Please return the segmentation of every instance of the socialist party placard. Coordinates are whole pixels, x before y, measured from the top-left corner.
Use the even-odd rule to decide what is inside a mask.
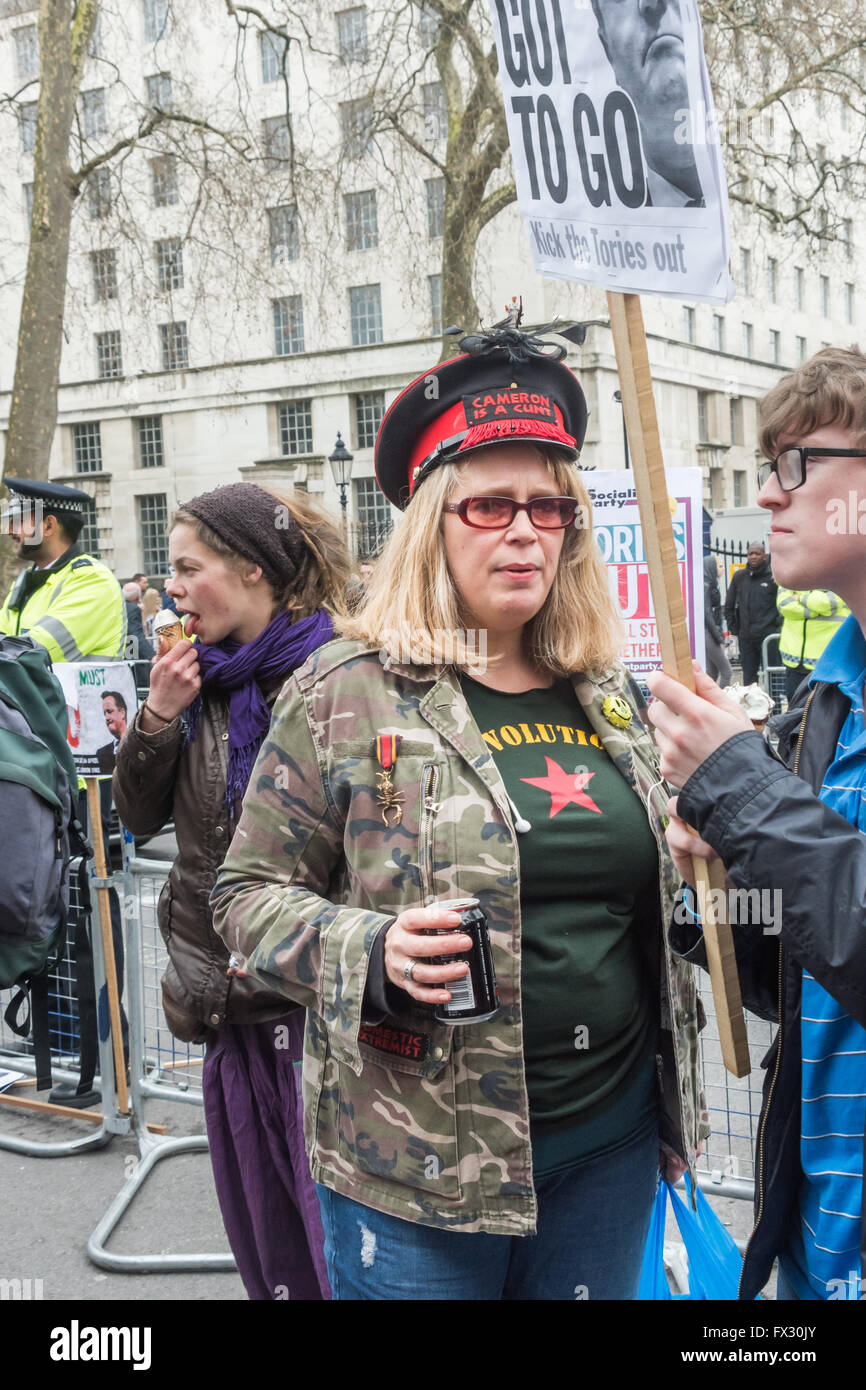
[[[730,238],[727,190],[696,0],[661,0],[649,6],[636,0],[490,0],[519,202],[527,228],[535,269],[545,276],[590,282],[618,292],[652,293],[722,304],[734,297],[729,271]]]
[[[661,655],[633,473],[629,471],[592,470],[581,475],[591,499],[594,535],[607,567],[609,585],[625,629],[626,641],[621,658],[638,680],[661,666]],[[702,551],[702,475],[699,467],[665,469],[672,519],[677,565],[685,603],[687,628],[692,655],[703,665],[705,660],[704,598]]]

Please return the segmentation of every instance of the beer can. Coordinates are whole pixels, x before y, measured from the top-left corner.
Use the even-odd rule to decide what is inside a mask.
[[[450,1002],[436,1006],[434,1016],[438,1022],[449,1024],[469,1024],[485,1021],[493,1017],[499,1008],[499,999],[494,970],[487,919],[475,898],[462,898],[435,903],[436,909],[460,912],[460,923],[456,928],[435,928],[432,934],[448,934],[463,933],[472,939],[472,948],[468,951],[429,958],[429,964],[446,964],[461,961],[469,964],[469,973],[458,980],[447,982],[443,985],[451,994]]]

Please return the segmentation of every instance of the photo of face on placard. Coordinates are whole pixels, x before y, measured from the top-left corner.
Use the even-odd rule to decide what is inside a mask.
[[[647,194],[645,206],[704,207],[704,197],[693,150],[686,71],[686,56],[680,0],[658,0],[650,5],[637,0],[591,0],[598,36],[618,87],[628,96],[637,115],[644,157]]]
[[[137,708],[137,696],[133,672],[129,663],[60,663],[53,669],[63,688],[67,706],[68,726],[67,738],[72,750],[78,772],[85,777],[109,777],[114,769],[117,749],[134,718]]]

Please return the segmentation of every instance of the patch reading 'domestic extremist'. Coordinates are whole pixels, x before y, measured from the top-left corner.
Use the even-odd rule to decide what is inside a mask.
[[[430,1041],[429,1036],[406,1030],[392,1028],[382,1025],[362,1025],[359,1034],[359,1041],[380,1051],[412,1060],[422,1061],[428,1054]]]

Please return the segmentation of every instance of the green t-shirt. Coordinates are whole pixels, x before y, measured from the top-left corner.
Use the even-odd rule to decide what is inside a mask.
[[[495,691],[464,675],[461,684],[474,719],[493,756],[513,805],[532,829],[518,836],[521,880],[522,946],[521,988],[526,1078],[534,1133],[584,1123],[616,1105],[654,1052],[655,1009],[638,945],[638,931],[655,929],[658,883],[657,847],[642,803],[606,753],[567,680],[518,694]],[[623,1116],[613,1114],[608,1138],[615,1143]],[[647,1096],[634,1100],[642,1114]]]

